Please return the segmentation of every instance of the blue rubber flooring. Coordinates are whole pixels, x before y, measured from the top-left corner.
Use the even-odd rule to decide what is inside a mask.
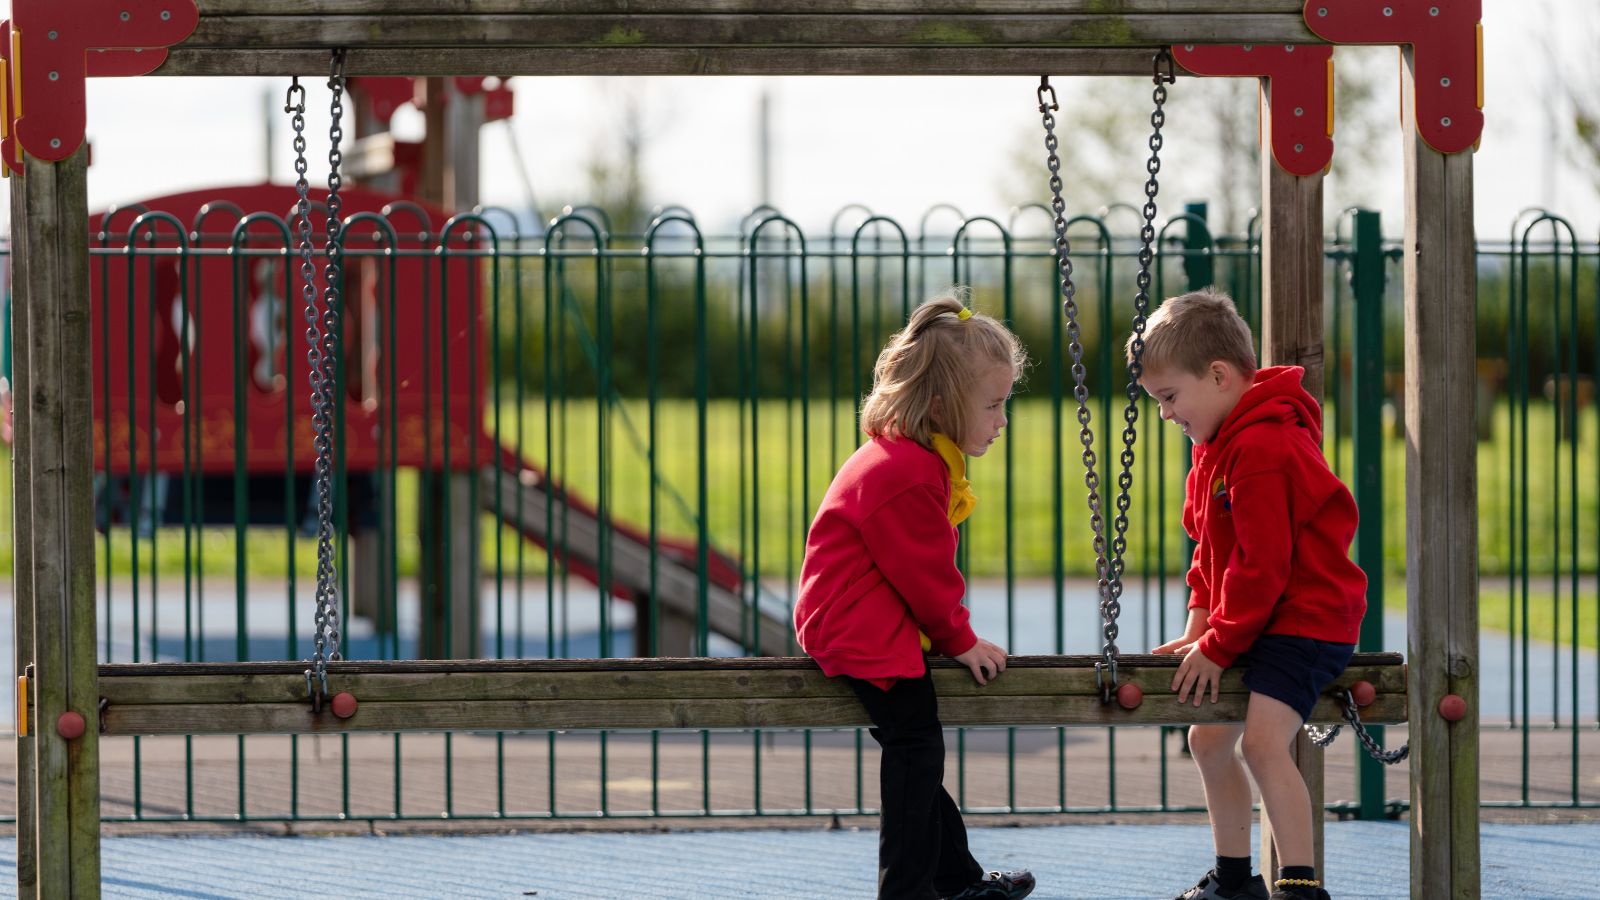
[[[877,836],[876,830],[759,830],[665,833],[582,833],[440,836],[259,837],[255,836],[111,836],[103,839],[102,884],[107,898],[286,898],[318,895],[348,898],[623,898],[872,898]],[[1040,880],[1035,898],[1170,898],[1195,880],[1211,863],[1209,832],[1203,825],[1096,824],[970,829],[974,853],[987,868],[1031,868]],[[1481,835],[1482,896],[1544,898],[1593,897],[1600,882],[1599,823],[1483,826]],[[1326,827],[1329,889],[1336,898],[1399,898],[1409,896],[1408,825],[1402,822],[1329,822]],[[15,840],[0,844],[0,865],[14,878]]]

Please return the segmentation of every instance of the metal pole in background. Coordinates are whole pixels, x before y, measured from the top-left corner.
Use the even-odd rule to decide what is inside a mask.
[[[1354,303],[1353,419],[1354,495],[1360,514],[1355,543],[1356,561],[1368,577],[1367,612],[1361,626],[1358,650],[1376,651],[1384,648],[1384,595],[1382,453],[1384,350],[1383,300],[1386,277],[1379,212],[1359,209],[1354,215],[1351,280]],[[1373,820],[1385,818],[1385,766],[1358,750],[1356,777],[1360,820]],[[1368,728],[1378,743],[1384,741],[1382,726]]]

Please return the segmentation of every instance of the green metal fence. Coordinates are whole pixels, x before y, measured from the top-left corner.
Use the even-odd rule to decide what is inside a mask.
[[[1035,362],[1012,401],[1011,424],[996,450],[970,467],[981,505],[962,530],[960,558],[978,631],[1019,653],[1068,653],[1099,646],[1090,539],[1046,210],[1031,206],[997,219],[936,207],[913,228],[853,206],[811,234],[772,209],[752,212],[728,235],[708,235],[685,209],[664,210],[643,234],[617,234],[600,209],[575,208],[531,234],[504,210],[459,217],[435,233],[399,212],[352,222],[345,244],[351,281],[337,422],[366,430],[377,456],[338,465],[340,560],[348,657],[544,657],[793,652],[788,626],[806,525],[835,468],[860,442],[853,419],[878,349],[920,299],[953,283],[971,286],[973,305],[1013,323]],[[220,464],[200,397],[219,380],[237,397],[221,414],[236,437],[250,433],[248,392],[277,388],[286,421],[308,419],[305,398],[280,388],[304,376],[290,223],[233,211],[226,227],[131,210],[92,242],[98,281],[98,408],[131,410],[127,456],[100,480],[103,660],[302,658],[308,654],[314,553],[304,528],[306,481],[290,430],[277,474],[253,472],[239,439]],[[1595,576],[1600,550],[1600,471],[1595,410],[1599,246],[1580,241],[1566,220],[1537,211],[1519,219],[1508,240],[1479,246],[1480,456],[1486,805],[1592,807],[1600,701]],[[577,733],[108,739],[103,744],[107,819],[269,821],[847,815],[874,811],[876,747],[855,729],[796,732]],[[1377,214],[1348,210],[1327,248],[1326,452],[1363,509],[1355,554],[1372,582],[1364,649],[1404,649],[1404,633],[1379,614],[1404,610],[1404,444],[1398,247],[1383,240]],[[1202,798],[1175,729],[952,729],[950,779],[962,807],[978,814],[1198,810]],[[1142,651],[1182,626],[1186,539],[1177,523],[1189,448],[1146,407],[1141,412],[1122,647]],[[1122,336],[1127,328],[1137,245],[1117,210],[1071,222],[1100,459],[1114,459]],[[1161,229],[1153,290],[1158,297],[1214,282],[1231,291],[1253,324],[1261,307],[1258,233],[1214,238],[1198,203]],[[1343,742],[1328,752],[1330,808],[1371,818],[1405,808],[1405,773],[1382,773]],[[406,392],[421,397],[421,464],[404,452]],[[232,313],[219,319],[199,313],[219,271],[228,272]],[[151,448],[174,408],[185,451],[176,465]],[[231,341],[231,372],[202,371],[196,347]]]

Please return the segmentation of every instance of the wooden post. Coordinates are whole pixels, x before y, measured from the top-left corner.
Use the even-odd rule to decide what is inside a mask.
[[[1402,82],[1406,200],[1404,299],[1408,640],[1410,672],[1411,893],[1414,898],[1478,897],[1480,880],[1478,841],[1478,621],[1475,396],[1475,300],[1476,286],[1471,153],[1443,154],[1429,147],[1416,132],[1415,63],[1410,47],[1403,49]],[[1448,693],[1466,700],[1466,717],[1449,724],[1438,713],[1438,703]]]
[[[418,513],[424,544],[422,555],[419,655],[435,658],[473,658],[481,655],[478,614],[481,568],[478,551],[480,537],[476,504],[476,474],[470,471],[420,473]],[[421,190],[424,199],[450,210],[469,208],[477,203],[477,127],[464,124],[459,110],[453,114],[450,108],[464,99],[452,90],[449,79],[433,77],[426,80],[425,118],[426,132],[423,140]],[[468,145],[473,158],[469,167],[471,183],[464,181],[456,159],[466,154]],[[453,463],[467,460],[471,446],[465,443],[450,448]],[[457,136],[464,129],[471,132],[470,139]],[[479,447],[480,454],[493,453],[493,448]],[[448,564],[449,578],[443,575]]]
[[[31,596],[34,715],[29,727],[34,769],[32,848],[38,897],[99,897],[98,675],[95,644],[92,467],[92,371],[90,350],[86,188],[87,148],[58,164],[27,157],[25,176],[14,181],[14,233],[21,235],[26,257],[14,286],[20,325],[16,335],[25,370],[13,410],[24,441],[18,496],[26,498],[27,523],[18,529],[18,580]],[[82,715],[88,726],[82,735],[70,741],[57,734],[57,718],[69,711]],[[19,888],[25,875],[19,859]]]
[[[13,418],[12,458],[13,462],[14,594],[14,671],[19,675],[30,674],[35,658],[33,593],[32,588],[32,518],[29,432],[32,418],[19,409]],[[13,181],[10,200],[13,229],[9,262],[13,297],[11,313],[12,343],[12,394],[14,410],[29,393],[28,308],[24,295],[28,257],[24,191]],[[34,897],[37,890],[37,834],[35,726],[30,722],[26,736],[18,729],[16,801],[17,819],[17,897]],[[24,697],[16,710],[19,724],[29,714]]]
[[[1299,365],[1305,368],[1304,387],[1320,404],[1323,392],[1323,262],[1322,258],[1323,182],[1321,175],[1295,176],[1276,165],[1271,148],[1270,81],[1264,79],[1261,100],[1261,150],[1263,227],[1261,240],[1263,273],[1261,323],[1262,365]],[[1295,738],[1294,757],[1306,782],[1312,805],[1312,837],[1317,871],[1324,876],[1323,829],[1324,779],[1322,752],[1302,732]],[[1261,870],[1270,882],[1279,862],[1273,840],[1270,819],[1263,808],[1261,820]]]

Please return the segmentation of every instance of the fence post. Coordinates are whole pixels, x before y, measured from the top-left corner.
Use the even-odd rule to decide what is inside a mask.
[[[1214,256],[1209,251],[1213,243],[1209,232],[1208,205],[1204,200],[1185,203],[1185,213],[1207,224],[1206,229],[1185,228],[1183,264],[1188,291],[1195,291],[1215,283]]]
[[[1362,623],[1358,647],[1362,651],[1378,651],[1384,648],[1384,593],[1382,455],[1384,348],[1384,293],[1386,278],[1379,212],[1359,209],[1354,215],[1351,279],[1354,308],[1353,414],[1354,493],[1360,516],[1356,537],[1356,560],[1367,576],[1367,613]],[[1358,818],[1373,821],[1385,817],[1385,767],[1357,747]],[[1370,729],[1380,743],[1384,738],[1382,725]]]

